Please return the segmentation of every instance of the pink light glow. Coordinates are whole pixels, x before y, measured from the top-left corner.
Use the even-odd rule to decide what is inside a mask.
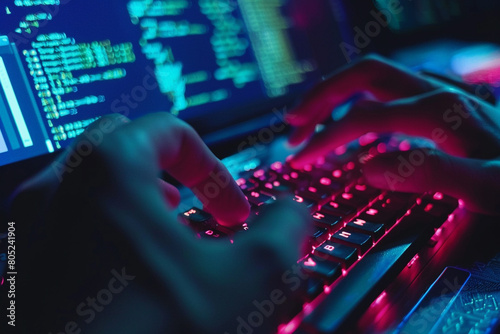
[[[292,319],[288,324],[283,324],[278,327],[278,333],[281,334],[289,334],[294,332],[298,327],[300,323],[300,320],[296,318]]]
[[[411,147],[410,143],[408,142],[410,141],[404,140],[399,144],[399,150],[402,151],[409,151]]]
[[[246,184],[246,180],[243,178],[238,178],[240,179],[236,180],[236,182],[238,186],[242,186],[242,185]]]
[[[253,177],[259,178],[264,175],[265,171],[262,169],[258,169],[260,170],[255,171],[253,175],[255,176]]]
[[[198,212],[194,209],[190,209],[189,211],[185,212],[184,211],[184,215],[188,217],[193,214],[197,213]]]
[[[326,157],[322,156],[318,158],[317,157],[316,164],[319,166],[323,165],[324,163],[325,165],[325,158]]]
[[[266,183],[265,186],[266,188],[271,189],[273,188],[273,185],[270,183]]]
[[[305,171],[309,171],[308,172],[312,171],[312,165],[308,164],[303,167]]]
[[[354,162],[350,161],[351,162],[348,162],[346,166],[345,166],[347,170],[352,170],[356,167],[355,166]]]
[[[342,171],[340,170],[334,170],[332,174],[335,178],[340,178],[342,175]]]
[[[386,291],[383,291],[376,299],[374,303],[377,305],[380,305],[387,295]]]
[[[325,217],[324,215],[318,212],[316,212],[313,216],[313,218],[317,219],[321,219]]]
[[[323,185],[326,185],[327,186],[331,184],[331,180],[328,178],[324,177],[320,179],[320,183]]]
[[[313,305],[312,305],[309,303],[305,303],[303,306],[304,315],[306,316],[311,313],[314,309]]]
[[[371,132],[360,137],[358,141],[361,146],[365,146],[374,142],[378,137],[375,133]]]
[[[316,262],[311,258],[308,258],[308,260],[304,262],[304,265],[308,267],[312,267],[316,266]]]
[[[381,154],[386,152],[387,150],[386,144],[384,143],[379,143],[377,146],[377,152]]]
[[[465,206],[465,202],[461,199],[458,199],[458,203],[460,208],[463,208]]]
[[[308,188],[309,191],[313,193],[316,193],[317,191],[317,189],[311,186],[311,187]]]
[[[366,191],[367,187],[366,185],[357,184],[355,187],[356,190],[361,191]]]
[[[299,176],[297,172],[291,172],[290,175],[292,178],[297,179]]]
[[[419,256],[417,253],[409,262],[407,265],[408,268],[411,268],[419,258]]]
[[[433,208],[433,204],[429,203],[429,205],[428,203],[424,209],[425,212],[430,212]]]
[[[375,208],[371,208],[367,210],[366,213],[367,214],[373,216],[377,214],[378,214],[378,210],[374,209]]]
[[[341,156],[339,155],[343,155],[347,151],[347,147],[345,145],[341,145],[343,146],[339,146],[336,150],[335,148],[335,154]]]
[[[349,200],[353,198],[353,194],[351,193],[343,193],[342,196],[344,199]]]
[[[325,285],[324,287],[324,291],[327,295],[328,294],[332,291],[331,290],[330,286]]]
[[[360,226],[364,226],[366,223],[366,221],[358,218],[359,219],[356,219],[353,223]]]
[[[332,207],[337,208],[339,207],[339,204],[335,202],[331,202],[329,203]]]
[[[295,195],[294,200],[299,203],[301,203],[305,200],[303,198],[297,195]]]
[[[436,192],[433,196],[434,199],[437,200],[442,200],[443,198],[443,194],[440,192]]]
[[[278,161],[279,162],[273,162],[275,163],[271,164],[271,169],[276,170],[280,170],[282,167],[282,163]]]

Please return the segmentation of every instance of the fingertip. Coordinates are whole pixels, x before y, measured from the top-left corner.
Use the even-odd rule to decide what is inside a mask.
[[[238,226],[245,222],[250,214],[250,205],[245,197],[239,188],[237,188],[235,193],[231,194],[224,200],[219,198],[216,203],[210,202],[204,203],[204,208],[208,211],[213,214],[217,221],[222,225],[228,227]]]

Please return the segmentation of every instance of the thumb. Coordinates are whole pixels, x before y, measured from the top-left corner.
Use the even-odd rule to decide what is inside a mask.
[[[259,219],[252,224],[246,236],[246,241],[250,244],[254,256],[258,259],[262,259],[262,256],[283,267],[296,263],[300,256],[301,247],[309,233],[309,227],[312,227],[311,219],[305,207],[293,201],[279,201],[265,209]]]
[[[469,211],[488,214],[500,214],[500,197],[498,193],[500,186],[500,160],[482,160],[457,157],[435,149],[416,149],[404,152],[393,152],[377,156],[367,162],[363,168],[366,181],[372,186],[393,191],[422,193],[427,191],[440,192],[462,200]]]

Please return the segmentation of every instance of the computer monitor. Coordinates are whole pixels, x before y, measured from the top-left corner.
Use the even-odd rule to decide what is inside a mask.
[[[337,64],[329,54],[335,44],[335,23],[329,1],[312,1],[305,4],[299,1],[201,0],[152,1],[148,0],[113,1],[83,0],[59,1],[16,0],[3,2],[0,9],[0,166],[63,149],[91,123],[105,114],[119,113],[133,119],[153,111],[168,111],[191,123],[203,135],[263,115],[274,107],[280,107],[295,94],[304,90]]]

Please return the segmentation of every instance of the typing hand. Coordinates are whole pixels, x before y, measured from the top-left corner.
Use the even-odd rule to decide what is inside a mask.
[[[25,229],[19,232],[27,242],[21,245],[18,257],[23,273],[18,289],[19,318],[27,332],[82,333],[233,333],[241,331],[271,332],[288,308],[297,305],[296,295],[300,279],[294,273],[308,215],[292,203],[279,203],[269,209],[249,231],[235,236],[234,244],[196,239],[188,228],[176,221],[172,208],[179,203],[179,192],[173,187],[156,177],[162,168],[199,194],[203,194],[209,183],[222,185],[215,193],[213,187],[202,198],[205,208],[224,224],[230,226],[245,220],[249,212],[248,203],[226,169],[188,125],[167,113],[157,113],[131,122],[119,116],[102,118],[91,125],[59,159],[37,176],[23,185],[14,203],[15,220]]]
[[[463,200],[467,208],[476,212],[491,214],[500,214],[500,119],[500,112],[487,102],[492,94],[483,89],[460,85],[452,85],[438,79],[412,73],[379,57],[371,56],[341,70],[311,91],[299,106],[288,115],[287,120],[296,128],[289,140],[291,144],[297,144],[311,137],[304,149],[291,160],[292,167],[299,168],[332,150],[355,139],[368,132],[385,133],[398,132],[431,139],[437,144],[438,149],[428,150],[414,150],[381,154],[366,163],[363,169],[367,182],[374,186],[386,189],[409,192],[439,191]],[[321,123],[330,116],[334,108],[356,95],[363,97],[354,104],[343,118],[327,125],[323,131],[313,134],[316,124]],[[409,162],[413,168],[404,168]]]

